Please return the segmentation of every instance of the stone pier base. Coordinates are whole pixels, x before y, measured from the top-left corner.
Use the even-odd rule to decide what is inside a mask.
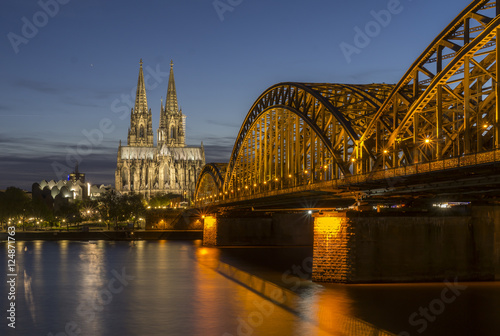
[[[359,283],[390,282],[421,282],[451,280],[456,279],[464,281],[486,281],[500,279],[500,207],[473,207],[460,216],[409,214],[385,214],[351,212],[315,218],[314,225],[313,280],[320,282]]]
[[[215,216],[207,216],[202,220],[204,221],[203,234],[203,245],[206,246],[216,246],[218,245],[218,241],[217,239],[218,235],[217,228],[217,220]]]
[[[270,214],[251,212],[233,212],[228,214],[213,216],[206,216],[204,219],[204,233],[203,244],[206,246],[303,246],[312,245],[313,239],[312,218],[302,213],[278,213]]]
[[[351,281],[355,268],[355,250],[355,226],[351,224],[350,219],[344,214],[334,214],[330,216],[320,217],[316,217],[314,221],[314,238],[313,261],[313,269],[312,280],[319,282],[336,282],[345,283]]]

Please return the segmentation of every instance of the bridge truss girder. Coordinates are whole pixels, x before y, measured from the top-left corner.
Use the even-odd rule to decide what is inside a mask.
[[[225,178],[224,191],[229,194],[246,194],[266,191],[278,188],[285,188],[348,176],[354,173],[352,158],[354,148],[360,134],[389,92],[392,86],[368,85],[305,84],[301,83],[281,83],[272,87],[262,94],[249,112],[236,141]]]
[[[396,85],[377,84],[359,85],[296,83],[280,83],[269,88],[258,98],[248,113],[238,135],[220,188],[221,179],[212,182],[218,188],[210,200],[224,200],[266,193],[273,190],[287,189],[321,182],[350,178],[357,175],[375,174],[382,170],[400,168],[431,161],[447,159],[497,149],[500,139],[499,86],[496,79],[500,69],[500,50],[496,42],[500,29],[499,1],[476,0],[464,9],[436,38],[425,50]]]
[[[222,196],[223,191],[223,187],[224,175],[227,167],[227,163],[209,163],[204,166],[197,180],[195,195],[195,200],[199,200],[208,203],[212,202],[220,196]]]
[[[410,68],[381,107],[372,121],[360,138],[358,153],[368,152],[378,159],[370,161],[368,172],[376,170],[401,167],[417,163],[443,159],[496,148],[498,143],[498,113],[496,76],[498,67],[496,38],[500,19],[497,15],[496,3],[485,1],[474,1],[438,36]]]

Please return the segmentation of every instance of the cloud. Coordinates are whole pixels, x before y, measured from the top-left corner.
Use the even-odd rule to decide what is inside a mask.
[[[89,107],[102,107],[99,105],[86,103],[86,102],[77,101],[76,99],[90,101],[100,100],[109,101],[115,98],[124,92],[128,93],[131,90],[119,90],[115,89],[111,90],[107,89],[99,89],[80,86],[72,84],[69,87],[67,84],[51,85],[51,83],[44,82],[28,79],[17,79],[13,84],[18,87],[45,94],[61,95],[71,92],[81,95],[81,99],[66,95],[61,97],[61,101],[64,103],[80,106]]]
[[[235,137],[231,136],[205,136],[201,137],[197,137],[202,140],[204,144],[211,145],[218,145],[222,144],[227,145],[233,145],[235,141]]]
[[[81,107],[85,107],[100,108],[104,106],[102,105],[92,103],[88,103],[93,100],[91,100],[82,98],[78,98],[66,95],[67,96],[61,96],[61,102],[65,104],[70,105]]]
[[[52,141],[41,138],[35,137],[18,137],[4,134],[0,134],[0,143],[2,146],[2,152],[0,153],[0,157],[8,153],[36,153],[40,150],[44,150],[57,148],[62,146],[65,144],[62,142]]]
[[[76,152],[76,143],[59,142],[43,136],[18,137],[7,134],[0,134],[0,146],[2,150],[0,154],[0,189],[13,185],[27,189],[31,189],[31,184],[43,180],[58,179],[58,175],[53,167],[53,163],[57,163],[64,175],[71,172],[74,167],[74,157],[68,154]],[[116,141],[104,140],[100,145],[92,148],[91,152],[80,155],[80,164],[81,170],[88,169],[89,182],[99,184],[112,184],[114,180],[114,172],[116,165],[116,157],[117,145]]]
[[[54,154],[62,154],[64,148],[67,144],[64,142],[52,141],[44,138],[32,137],[17,137],[4,134],[0,134],[0,145],[2,146],[2,150],[0,154],[0,159],[9,159],[15,157],[39,157],[41,152],[47,153],[47,155]]]
[[[238,124],[238,125],[232,123],[224,122],[223,122],[219,120],[205,120],[206,123],[219,126],[229,127],[238,128],[238,129],[242,126]]]
[[[79,135],[72,141],[59,141],[51,140],[51,137],[45,136],[18,137],[14,135],[3,133],[5,134],[0,134],[0,143],[2,150],[0,153],[0,158],[25,157],[39,157],[41,152],[46,154],[44,155],[65,155],[69,152],[73,152],[77,150],[78,142],[85,139],[84,135]],[[98,146],[92,146],[92,154],[98,154],[114,152],[115,154],[119,143],[114,139],[104,138]]]
[[[91,96],[89,98],[93,99],[110,101],[118,97],[121,94],[128,93],[131,91],[124,88],[124,89],[120,90],[116,89],[117,90],[106,90],[104,89],[100,90],[96,90],[93,92],[91,92]]]
[[[36,80],[20,79],[14,82],[14,85],[23,88],[42,93],[58,94],[62,92],[66,91],[66,89],[62,89],[54,86],[52,86],[45,82],[35,81]]]
[[[233,146],[217,145],[206,145],[208,146],[204,146],[205,150],[205,154],[206,162],[209,163],[213,162],[216,163],[223,163],[228,162],[232,152]]]
[[[4,189],[10,186],[14,186],[22,188],[26,190],[31,190],[31,184],[45,180],[58,180],[59,178],[53,167],[54,162],[63,166],[68,166],[64,156],[52,156],[28,157],[14,157],[7,160],[0,160],[0,171],[2,171],[0,178],[0,189]],[[95,154],[84,157],[79,166],[80,172],[85,173],[87,181],[93,184],[114,184],[114,171],[116,167],[115,155],[111,155],[111,153],[105,153],[101,154]],[[66,173],[73,171],[73,167],[67,167],[71,170]]]
[[[31,185],[42,180],[60,179],[53,167],[54,163],[63,169],[63,175],[71,172],[74,168],[73,158],[67,154],[76,149],[76,143],[52,141],[50,137],[40,136],[18,137],[3,133],[0,137],[0,146],[2,150],[0,154],[0,190],[13,185],[31,191]],[[92,152],[88,155],[82,155],[79,165],[80,171],[86,174],[86,180],[94,184],[114,184],[114,173],[116,166],[116,158],[117,144],[115,140],[108,139],[103,141],[99,147],[92,148]],[[234,145],[234,137],[213,137],[204,138],[205,157],[207,162],[228,162]]]

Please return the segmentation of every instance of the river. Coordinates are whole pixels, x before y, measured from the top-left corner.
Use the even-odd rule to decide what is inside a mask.
[[[311,248],[242,248],[222,249],[201,247],[199,241],[162,241],[106,242],[35,241],[16,243],[16,266],[15,289],[10,288],[7,266],[7,243],[2,243],[1,298],[3,317],[0,326],[0,335],[41,335],[45,336],[84,335],[189,335],[211,336],[254,335],[376,335],[484,335],[500,335],[500,282],[454,284],[454,278],[442,283],[425,284],[355,285],[317,284],[309,282]],[[7,319],[10,302],[15,302],[15,325]],[[8,294],[15,290],[15,300],[9,300]]]

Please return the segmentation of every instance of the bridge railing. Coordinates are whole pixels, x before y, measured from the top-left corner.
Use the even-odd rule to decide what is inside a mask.
[[[478,153],[473,153],[457,157],[414,164],[412,165],[382,170],[378,170],[365,174],[348,176],[332,182],[339,187],[373,181],[396,178],[406,176],[446,170],[473,166],[500,161],[500,149],[499,149]]]
[[[431,161],[400,167],[373,171],[369,173],[349,176],[335,180],[318,182],[316,183],[266,191],[257,193],[248,192],[242,195],[235,195],[235,197],[215,198],[209,204],[219,204],[249,201],[253,199],[271,197],[280,195],[322,190],[326,191],[331,190],[341,190],[350,185],[354,185],[383,180],[394,180],[400,177],[433,172],[474,166],[489,163],[500,162],[500,149],[485,152],[468,154],[463,156]]]

